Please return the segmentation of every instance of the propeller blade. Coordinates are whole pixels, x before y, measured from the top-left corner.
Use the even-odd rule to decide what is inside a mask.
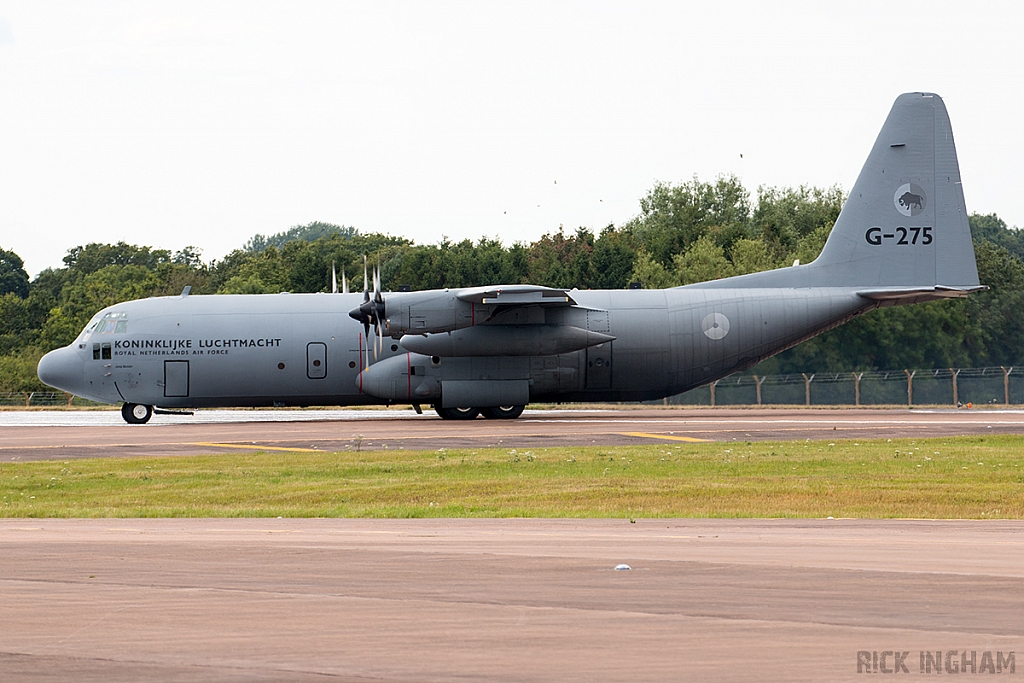
[[[349,294],[349,288],[344,267],[343,266],[342,277],[342,294]]]
[[[332,293],[336,294],[338,291],[337,275],[336,270],[336,265],[334,261],[332,261]]]
[[[369,283],[368,278],[367,257],[364,254],[363,258],[364,262],[363,295],[364,293],[363,301],[366,302],[370,301],[368,286]]]

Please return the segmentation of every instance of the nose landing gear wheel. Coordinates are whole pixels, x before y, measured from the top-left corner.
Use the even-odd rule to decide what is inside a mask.
[[[494,419],[517,419],[523,412],[526,406],[501,406],[481,409],[481,411],[485,418]]]
[[[121,413],[124,420],[130,424],[144,424],[149,421],[152,415],[152,406],[129,403],[124,403],[121,408]]]
[[[480,414],[480,410],[476,408],[445,408],[438,406],[434,406],[434,410],[442,419],[455,420],[468,420],[476,418]]]

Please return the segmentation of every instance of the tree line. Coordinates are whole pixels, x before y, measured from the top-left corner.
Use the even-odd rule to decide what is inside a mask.
[[[198,249],[188,247],[176,252],[139,245],[91,243],[70,248],[60,268],[48,268],[30,280],[18,255],[0,248],[0,392],[41,389],[34,367],[44,352],[70,343],[97,310],[120,301],[179,293],[188,284],[194,294],[305,292],[330,291],[332,266],[346,275],[354,291],[362,288],[364,254],[380,265],[386,289],[408,284],[413,290],[493,284],[527,283],[564,288],[624,288],[634,281],[647,288],[674,286],[812,261],[821,250],[846,197],[840,188],[758,188],[755,199],[736,177],[725,176],[710,182],[657,183],[640,201],[639,214],[623,224],[548,233],[533,243],[518,242],[508,245],[491,237],[420,245],[406,238],[358,231],[355,227],[316,222],[271,235],[256,235],[222,259],[204,262]],[[1024,357],[1024,235],[994,214],[969,216],[981,281],[992,288],[967,299],[877,310],[762,363],[755,371],[761,374],[914,368],[1021,365]]]

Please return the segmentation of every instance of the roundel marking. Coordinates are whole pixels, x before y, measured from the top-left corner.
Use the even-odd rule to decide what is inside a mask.
[[[919,215],[924,211],[926,204],[926,198],[924,190],[918,185],[914,183],[905,183],[898,188],[894,194],[893,200],[896,210],[902,215],[906,217],[914,217]]]
[[[727,317],[720,313],[713,313],[706,316],[702,321],[702,329],[704,334],[712,340],[719,340],[723,338],[728,334],[730,327],[730,323]]]

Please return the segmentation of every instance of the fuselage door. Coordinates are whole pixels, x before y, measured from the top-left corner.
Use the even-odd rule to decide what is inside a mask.
[[[612,341],[586,348],[586,389],[591,390],[611,389]],[[610,332],[610,323],[608,310],[587,310],[587,328],[592,331],[606,334]]]
[[[319,342],[311,342],[307,344],[307,377],[311,379],[322,379],[327,377],[327,344]]]
[[[185,360],[164,360],[164,397],[184,398],[189,396],[189,385],[190,381],[189,370],[189,361]]]
[[[611,389],[612,341],[586,348],[587,365],[586,370],[586,386],[587,390],[600,389]]]

